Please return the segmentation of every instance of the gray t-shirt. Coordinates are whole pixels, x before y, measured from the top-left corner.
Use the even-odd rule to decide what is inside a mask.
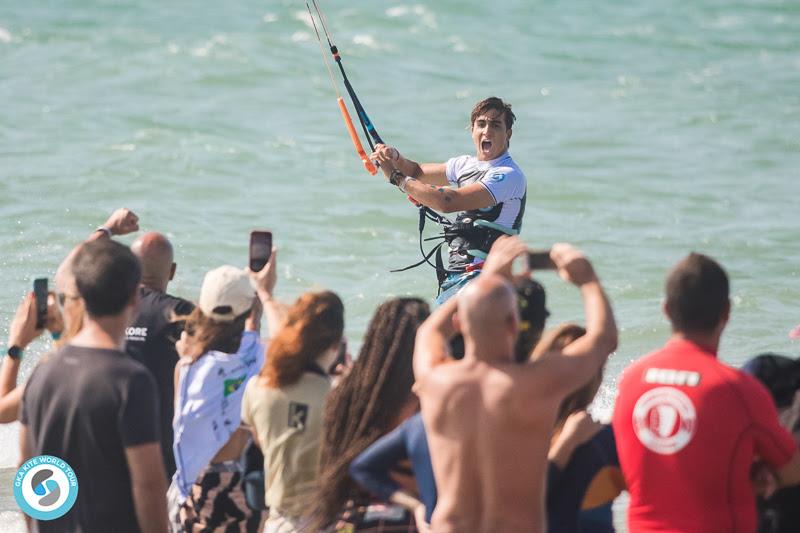
[[[125,448],[159,441],[158,395],[153,378],[142,365],[121,351],[78,347],[67,345],[34,369],[24,391],[19,422],[27,427],[27,444],[32,456],[53,455],[66,461],[75,471],[79,487],[77,499],[72,509],[59,519],[37,522],[39,532],[57,532],[70,531],[119,533],[138,530]]]

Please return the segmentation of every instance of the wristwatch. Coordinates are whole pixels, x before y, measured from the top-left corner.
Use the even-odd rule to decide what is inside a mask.
[[[23,349],[19,346],[17,345],[13,345],[9,347],[7,351],[7,355],[13,359],[17,360],[21,359],[23,353]]]
[[[112,232],[109,228],[104,226],[99,226],[101,227],[96,228],[95,232],[102,232],[106,234],[109,238],[112,236]]]
[[[390,175],[389,180],[392,185],[399,186],[402,181],[405,177],[403,173],[396,169],[394,169]]]

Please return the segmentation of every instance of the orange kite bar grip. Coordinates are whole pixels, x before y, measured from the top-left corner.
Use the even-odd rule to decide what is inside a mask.
[[[344,119],[347,128],[354,146],[366,169],[371,175],[375,175],[377,172],[377,168],[369,159],[366,154],[362,144],[357,134],[350,116],[342,97],[338,97],[338,104]]]

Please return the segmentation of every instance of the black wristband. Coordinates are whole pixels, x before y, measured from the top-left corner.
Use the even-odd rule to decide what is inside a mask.
[[[23,349],[19,346],[17,345],[13,345],[9,347],[7,351],[7,355],[13,359],[17,360],[21,359],[23,353]]]
[[[396,169],[395,169],[390,173],[389,181],[392,185],[399,186],[399,185],[405,177],[403,173]]]

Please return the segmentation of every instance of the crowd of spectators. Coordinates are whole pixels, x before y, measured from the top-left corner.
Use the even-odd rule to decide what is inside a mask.
[[[161,232],[142,233],[129,248],[113,238],[139,231],[137,215],[121,208],[67,256],[56,272],[43,327],[38,327],[35,295],[25,295],[9,327],[8,352],[0,368],[0,423],[20,422],[20,461],[46,453],[67,461],[76,474],[81,488],[72,510],[56,520],[30,520],[34,531],[257,532],[603,532],[614,531],[611,503],[625,490],[630,496],[627,520],[629,531],[730,531],[797,532],[800,506],[800,370],[795,359],[764,353],[739,370],[720,362],[717,348],[731,314],[728,275],[712,258],[692,252],[667,273],[663,310],[673,330],[665,346],[638,359],[623,372],[611,423],[594,421],[588,410],[602,382],[606,360],[617,348],[618,334],[612,306],[589,259],[570,244],[554,244],[549,255],[560,277],[577,288],[584,306],[584,326],[566,322],[546,331],[545,289],[526,271],[511,270],[529,250],[517,236],[497,239],[480,272],[464,289],[435,309],[419,298],[397,296],[377,306],[356,358],[350,358],[345,337],[345,305],[333,291],[307,292],[288,305],[276,299],[277,249],[259,272],[228,265],[207,272],[196,303],[167,293],[177,268],[172,244]],[[18,383],[20,361],[31,342],[47,330],[53,336],[53,350],[40,357],[26,382]]]

